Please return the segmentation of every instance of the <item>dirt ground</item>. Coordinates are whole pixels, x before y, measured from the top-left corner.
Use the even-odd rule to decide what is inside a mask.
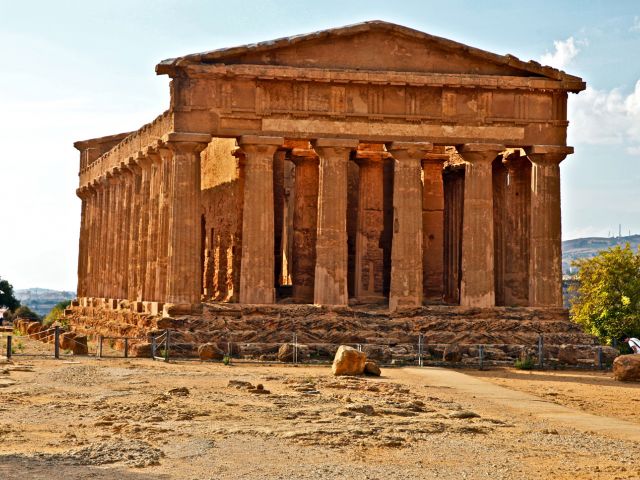
[[[430,369],[384,369],[382,378],[333,378],[328,367],[232,365],[192,362],[163,363],[144,359],[51,359],[15,357],[13,363],[0,364],[0,479],[229,479],[234,478],[295,479],[351,478],[356,479],[640,479],[640,442],[621,434],[607,435],[574,428],[533,414],[525,403],[504,408],[489,392],[502,386],[536,395],[535,402],[567,405],[577,417],[587,412],[640,423],[640,384],[619,385],[601,373],[547,372],[526,373],[508,370],[472,371],[436,371],[443,378],[469,379],[491,388],[472,395],[457,388],[454,381],[450,386],[436,386],[429,378]]]

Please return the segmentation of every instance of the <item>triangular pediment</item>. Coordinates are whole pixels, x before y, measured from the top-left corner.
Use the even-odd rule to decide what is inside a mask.
[[[315,68],[450,74],[465,74],[534,77],[562,80],[581,81],[580,79],[550,67],[545,67],[535,62],[524,62],[510,55],[499,55],[398,25],[381,21],[371,21],[358,24],[260,43],[205,52],[163,61],[157,67],[157,73],[168,73],[174,68],[191,64],[235,64],[267,65]]]

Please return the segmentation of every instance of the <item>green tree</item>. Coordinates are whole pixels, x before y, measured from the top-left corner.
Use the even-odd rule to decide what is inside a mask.
[[[634,253],[628,243],[625,248],[617,247],[603,251],[593,258],[581,259],[572,263],[578,268],[577,284],[570,289],[576,294],[572,301],[571,310],[572,319],[583,327],[586,332],[596,336],[610,345],[614,338],[619,340],[626,335],[640,336],[640,252]]]
[[[56,322],[66,326],[66,320],[64,317],[64,310],[70,305],[71,301],[63,301],[56,304],[50,311],[43,320],[43,324],[48,326]]]
[[[6,280],[0,278],[0,307],[6,307],[13,312],[20,306],[20,301],[14,297],[13,286]]]

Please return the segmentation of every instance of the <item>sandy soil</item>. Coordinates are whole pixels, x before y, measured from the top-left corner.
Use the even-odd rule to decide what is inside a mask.
[[[563,405],[598,415],[618,418],[640,424],[640,383],[624,383],[613,380],[610,372],[576,371],[554,371],[550,372],[530,371],[524,371],[507,368],[483,371],[473,370],[465,370],[466,373],[504,387],[533,394],[553,403]]]
[[[442,479],[640,479],[640,442],[573,429],[535,416],[516,405],[508,412],[481,395],[463,395],[454,387],[435,387],[413,369],[384,369],[382,378],[333,378],[328,367],[246,366],[191,362],[166,363],[142,359],[86,359],[60,360],[14,357],[15,363],[0,365],[0,479],[220,479],[243,478],[278,479],[323,479],[330,478],[385,479],[437,478]],[[531,374],[504,370],[482,372],[464,371],[493,383],[540,395],[540,401],[560,402],[579,411],[631,418],[640,423],[640,385],[620,386],[600,374],[564,373]]]

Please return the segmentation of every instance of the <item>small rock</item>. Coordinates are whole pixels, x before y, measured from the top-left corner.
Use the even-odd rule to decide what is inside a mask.
[[[462,360],[462,353],[459,346],[456,344],[451,344],[446,346],[443,353],[443,361],[458,363]]]
[[[199,346],[198,349],[198,353],[200,360],[220,360],[224,358],[225,354],[223,350],[219,348],[218,344],[212,343],[206,343]]]
[[[176,396],[188,396],[190,393],[189,389],[185,387],[178,387],[176,388],[171,389],[167,392],[169,395]]]
[[[463,419],[478,418],[481,416],[475,412],[462,410],[460,411],[452,412],[449,416],[450,418]]]
[[[376,362],[372,360],[367,360],[365,363],[364,369],[364,373],[365,375],[376,376],[380,376],[381,372],[380,368]]]

